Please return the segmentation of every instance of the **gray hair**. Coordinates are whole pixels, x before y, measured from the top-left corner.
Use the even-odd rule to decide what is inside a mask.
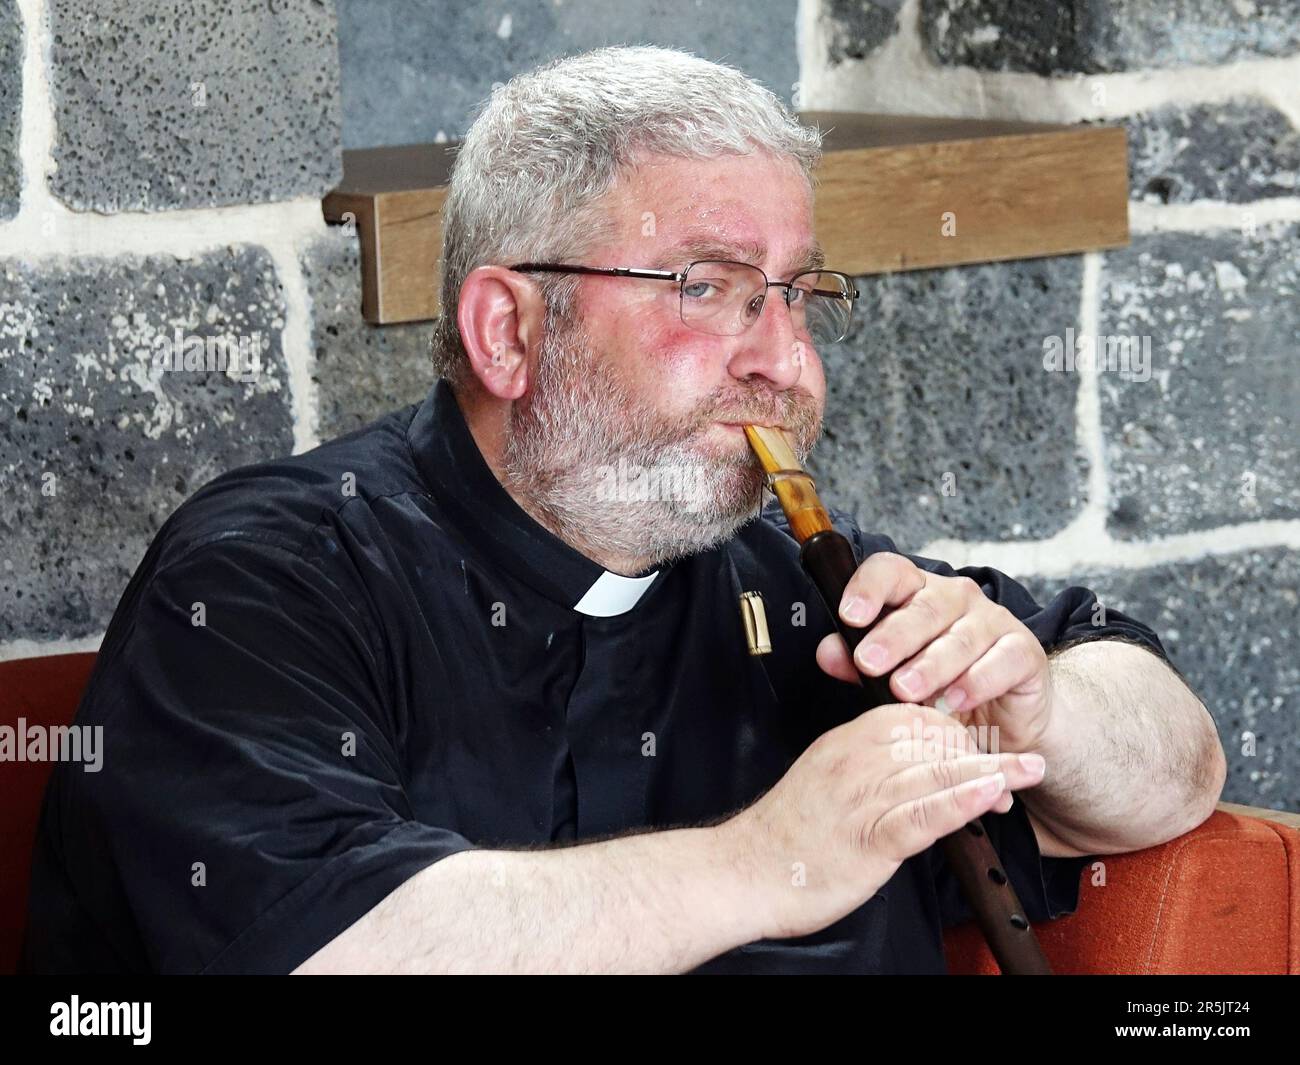
[[[606,47],[553,61],[497,86],[481,106],[456,156],[442,214],[441,313],[432,338],[434,371],[458,386],[469,368],[455,317],[463,279],[477,266],[525,261],[573,261],[611,234],[614,222],[600,210],[600,201],[621,174],[647,153],[699,159],[761,151],[794,158],[811,184],[822,153],[820,131],[801,125],[777,96],[737,69],[676,50],[649,46]],[[570,275],[535,275],[547,302],[547,329],[568,318],[578,279]]]

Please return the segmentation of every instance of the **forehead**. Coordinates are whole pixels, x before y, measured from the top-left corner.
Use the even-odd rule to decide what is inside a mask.
[[[606,200],[621,248],[660,255],[679,250],[693,257],[708,257],[728,249],[730,257],[761,264],[770,256],[804,255],[814,249],[811,189],[796,162],[757,153],[746,156],[727,156],[704,160],[651,156],[622,174]]]

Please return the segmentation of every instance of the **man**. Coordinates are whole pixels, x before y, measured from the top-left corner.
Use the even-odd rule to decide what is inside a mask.
[[[1225,773],[1210,715],[1167,664],[1155,633],[1072,587],[1042,607],[1006,575],[909,556],[836,513],[861,563],[840,611],[857,625],[892,607],[856,653],[862,670],[892,676],[897,703],[858,715],[849,684],[856,668],[805,576],[779,510],[761,509],[763,479],[738,423],[783,426],[805,457],[819,434],[826,387],[818,349],[850,328],[852,282],[823,267],[813,235],[810,177],[819,145],[770,94],[736,72],[675,51],[606,49],[549,65],[494,91],[459,155],[444,215],[443,316],[434,342],[441,379],[424,402],[302,456],[234,471],[209,484],[172,517],[149,550],[112,623],[78,721],[105,726],[102,773],[56,772],[43,812],[25,957],[28,969],[194,972],[476,971],[943,972],[942,925],[970,917],[934,841],[982,814],[1032,920],[1072,911],[1088,856],[1147,847],[1189,830],[1210,814]],[[737,605],[741,591],[760,591],[772,626],[772,654],[749,655]],[[991,727],[1001,752],[982,754],[964,723]]]

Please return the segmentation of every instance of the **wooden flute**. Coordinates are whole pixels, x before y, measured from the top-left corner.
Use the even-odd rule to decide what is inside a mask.
[[[839,617],[839,605],[848,582],[858,567],[850,542],[835,529],[808,473],[804,470],[783,429],[747,424],[744,431],[786,516],[794,538],[801,545],[800,558],[851,654],[869,629],[850,626]],[[942,851],[1003,974],[1010,975],[1046,975],[1052,973],[1022,906],[980,819],[939,840]],[[889,674],[879,677],[859,675],[862,711],[899,700],[889,689]]]

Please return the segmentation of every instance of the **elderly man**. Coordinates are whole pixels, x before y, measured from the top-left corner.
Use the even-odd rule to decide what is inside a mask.
[[[102,773],[55,772],[39,835],[25,961],[27,969],[195,972],[474,971],[943,972],[942,926],[970,916],[935,841],[981,814],[1031,919],[1072,911],[1088,856],[1147,847],[1191,829],[1210,814],[1226,772],[1210,715],[1166,662],[1156,634],[1073,586],[1042,607],[1005,574],[910,556],[836,512],[861,564],[839,608],[846,623],[866,626],[891,607],[851,658],[807,579],[740,424],[782,426],[803,458],[819,436],[826,389],[820,351],[850,330],[854,282],[825,263],[814,237],[811,180],[820,144],[771,94],[734,70],[670,50],[626,47],[573,56],[517,78],[491,94],[458,157],[444,214],[443,314],[434,341],[439,380],[424,402],[301,456],[229,472],[194,495],[161,530],[122,599],[78,720],[105,727]],[[741,591],[761,592],[770,619],[772,654],[750,656],[737,604]],[[891,677],[896,703],[859,715],[848,684],[857,671]],[[919,728],[945,729],[941,743],[899,746]],[[968,724],[987,726],[998,752],[979,751]]]

